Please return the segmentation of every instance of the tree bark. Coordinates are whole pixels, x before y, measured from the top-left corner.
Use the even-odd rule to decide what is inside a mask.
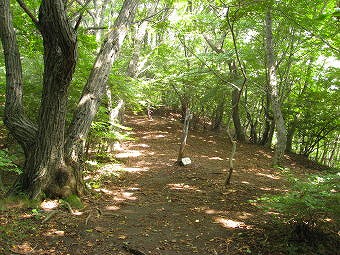
[[[245,140],[245,136],[243,128],[241,124],[239,110],[239,101],[240,91],[237,89],[233,89],[232,94],[232,118],[235,130],[236,137],[237,141],[242,142],[246,141]]]
[[[110,74],[112,66],[118,54],[127,33],[129,27],[133,19],[138,5],[138,1],[132,0],[125,0],[122,8],[109,34],[102,44],[101,48],[90,74],[89,78],[84,88],[81,98],[79,102],[72,121],[68,130],[67,140],[65,146],[67,157],[73,161],[78,161],[81,157],[84,147],[86,138],[90,128],[93,119],[97,111],[104,93],[109,74]]]
[[[178,165],[180,163],[183,157],[184,153],[184,151],[186,143],[189,130],[189,124],[192,117],[192,113],[191,115],[190,112],[189,108],[187,108],[185,118],[183,128],[183,132],[180,147],[178,156],[177,161]]]
[[[127,75],[130,77],[135,78],[139,76],[141,69],[142,71],[142,66],[139,66],[141,52],[145,36],[146,35],[148,22],[146,21],[145,21],[140,24],[136,24],[134,27],[134,31],[133,44],[133,51],[132,56],[127,69]]]
[[[105,16],[105,12],[107,8],[109,1],[110,0],[93,0],[95,10],[94,21],[95,26],[93,27],[97,27],[99,28],[104,26]],[[103,30],[101,29],[97,29],[95,33],[96,37],[96,41],[99,42],[101,41],[103,33]]]
[[[272,144],[272,142],[275,130],[275,122],[273,119],[270,123],[269,121],[269,126],[268,126],[269,128],[268,133],[266,139],[266,141],[264,145],[267,148],[271,148]]]
[[[273,112],[275,125],[277,133],[277,142],[274,155],[273,162],[274,165],[280,165],[283,158],[284,153],[286,146],[287,137],[284,119],[281,111],[281,107],[279,95],[279,91],[276,73],[276,69],[274,53],[273,44],[272,21],[271,9],[270,8],[267,10],[265,22],[266,42],[267,69],[268,77],[268,83],[270,91]]]
[[[42,97],[37,127],[30,122],[24,114],[22,103],[22,72],[20,57],[10,12],[10,0],[0,0],[0,33],[5,56],[6,72],[6,84],[7,88],[5,114],[5,122],[10,131],[24,149],[26,158],[23,168],[24,172],[13,187],[10,192],[20,191],[28,194],[30,198],[35,198],[43,192],[50,197],[64,197],[74,193],[79,193],[83,185],[78,161],[80,153],[73,157],[73,153],[80,143],[85,140],[92,120],[98,108],[112,64],[120,48],[136,10],[137,1],[126,0],[116,21],[115,26],[102,47],[84,90],[73,121],[70,127],[70,133],[65,135],[65,125],[68,95],[68,89],[75,69],[77,54],[77,40],[75,30],[68,21],[63,0],[42,0],[39,12],[39,19],[35,24],[42,34],[44,49],[44,68]]]
[[[30,150],[34,142],[37,131],[37,126],[28,119],[24,112],[22,101],[22,91],[23,87],[22,68],[19,51],[15,31],[13,26],[12,17],[10,10],[10,0],[0,0],[0,35],[3,48],[6,70],[6,99],[4,117],[4,122],[13,136],[19,143],[22,147],[26,156]]]
[[[297,115],[295,115],[293,120],[289,123],[287,133],[286,151],[286,152],[291,153],[292,151],[293,140],[295,132],[297,127],[298,121]]]
[[[213,121],[213,125],[212,130],[215,131],[219,131],[221,127],[224,113],[225,108],[226,100],[225,96],[223,94],[223,97],[218,104],[216,108],[215,115]]]
[[[26,147],[26,139],[16,135],[16,138],[26,151],[25,154],[26,158],[23,168],[24,172],[20,177],[13,190],[18,187],[20,191],[27,193],[32,198],[36,198],[42,191],[51,196],[66,196],[75,192],[75,180],[72,169],[67,166],[64,160],[64,132],[66,113],[66,106],[68,94],[68,88],[72,79],[75,67],[77,54],[76,52],[77,42],[75,31],[69,24],[64,7],[64,2],[61,0],[44,0],[40,6],[38,27],[43,37],[44,53],[44,63],[43,88],[41,103],[38,120],[38,127],[28,151]],[[21,66],[18,60],[15,64],[16,76],[18,79],[21,75]],[[10,27],[12,23],[11,19],[7,19],[0,25]],[[6,43],[6,33],[2,38],[5,51],[10,49]],[[10,131],[15,135],[17,132],[15,126],[9,125]],[[5,0],[5,11],[8,15],[9,9],[9,3]],[[10,92],[9,92],[10,101],[16,97]],[[7,34],[14,34],[13,26]],[[10,120],[10,112],[6,112],[7,119]],[[5,66],[10,67],[10,61],[7,61]],[[8,86],[21,87],[14,83]],[[8,83],[14,82],[9,78]],[[20,57],[17,51],[16,58]],[[11,73],[10,68],[7,73]],[[13,105],[13,101],[8,104]]]

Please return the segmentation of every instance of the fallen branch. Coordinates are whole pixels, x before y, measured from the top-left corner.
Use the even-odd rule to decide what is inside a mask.
[[[71,206],[68,202],[63,200],[62,202],[65,206],[66,204],[66,207],[69,211],[71,214],[75,214],[74,211]]]
[[[146,255],[146,253],[140,251],[134,248],[128,246],[128,244],[124,244],[123,247],[124,249],[132,254],[137,255]]]
[[[43,223],[47,222],[48,221],[55,215],[57,215],[55,214],[59,211],[55,210],[53,211],[51,211],[42,222]]]
[[[92,215],[92,211],[91,210],[85,221],[85,225],[87,225],[89,220]]]

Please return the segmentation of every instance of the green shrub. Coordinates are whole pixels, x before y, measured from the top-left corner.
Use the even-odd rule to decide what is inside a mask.
[[[339,193],[340,183],[340,173],[326,173],[328,174],[311,175],[305,180],[294,178],[290,174],[288,178],[291,183],[291,188],[289,192],[279,195],[267,196],[261,198],[257,201],[261,201],[262,207],[267,211],[273,212],[280,221],[291,224],[294,228],[293,233],[296,239],[300,240],[309,238],[309,234],[323,225],[329,222],[333,222],[335,225],[339,225],[340,205],[340,197]]]
[[[16,159],[16,157],[8,154],[9,153],[5,150],[0,150],[0,170],[6,171],[10,171],[14,172],[18,174],[20,174],[22,173],[22,169],[17,166],[14,162]]]
[[[84,207],[83,203],[82,203],[80,198],[76,195],[73,194],[69,196],[68,197],[63,199],[62,202],[63,204],[63,201],[67,202],[72,208],[81,209]]]
[[[96,151],[98,154],[107,152],[111,145],[116,141],[121,141],[132,140],[128,133],[132,129],[121,125],[117,123],[112,124],[107,121],[95,121],[91,123],[91,127],[87,141],[87,147],[92,149],[92,151]]]

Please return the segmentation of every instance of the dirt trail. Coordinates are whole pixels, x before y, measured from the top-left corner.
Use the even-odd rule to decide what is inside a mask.
[[[264,245],[268,238],[263,228],[271,218],[248,201],[265,194],[279,192],[285,190],[285,184],[278,172],[270,168],[272,154],[269,150],[253,145],[238,145],[235,164],[236,169],[232,178],[232,184],[228,190],[222,189],[227,170],[230,147],[226,138],[220,137],[213,133],[209,134],[191,131],[185,153],[192,159],[193,164],[186,167],[174,166],[178,151],[182,125],[174,119],[157,117],[153,121],[142,117],[130,117],[125,125],[132,127],[134,140],[123,143],[123,151],[118,152],[116,156],[123,164],[112,163],[104,166],[97,172],[103,174],[102,180],[105,184],[97,189],[93,196],[86,198],[87,209],[82,210],[84,214],[71,216],[67,212],[59,213],[46,223],[42,223],[30,218],[37,226],[24,243],[35,250],[31,254],[119,254],[123,255],[134,254],[170,255],[248,254],[260,251],[265,255]],[[294,162],[286,161],[293,167],[299,168]],[[120,173],[118,178],[116,172]]]

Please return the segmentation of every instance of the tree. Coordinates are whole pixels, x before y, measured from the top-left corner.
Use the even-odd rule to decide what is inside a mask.
[[[115,22],[114,27],[103,44],[95,62],[70,126],[66,129],[66,117],[69,86],[75,69],[77,56],[77,38],[76,31],[80,21],[73,27],[67,17],[65,1],[59,0],[43,0],[40,6],[38,19],[29,11],[22,1],[18,1],[30,17],[40,32],[43,39],[44,53],[44,68],[42,97],[38,119],[38,123],[34,123],[28,119],[24,112],[22,101],[22,89],[23,85],[21,61],[11,14],[9,0],[0,0],[0,21],[1,39],[4,51],[6,70],[6,90],[5,123],[9,130],[24,150],[25,161],[22,174],[11,191],[21,191],[26,193],[32,198],[37,198],[43,191],[47,196],[62,197],[75,193],[83,192],[81,169],[79,161],[90,125],[98,107],[113,62],[116,58],[136,10],[137,1],[125,0],[118,17]]]
[[[272,35],[272,16],[270,7],[269,7],[266,14],[265,24],[266,32],[266,45],[267,65],[268,85],[270,92],[273,112],[277,134],[277,143],[273,160],[274,165],[280,164],[283,157],[286,145],[287,136],[286,131],[285,124],[281,110],[280,100],[277,80],[275,59],[274,54]]]

